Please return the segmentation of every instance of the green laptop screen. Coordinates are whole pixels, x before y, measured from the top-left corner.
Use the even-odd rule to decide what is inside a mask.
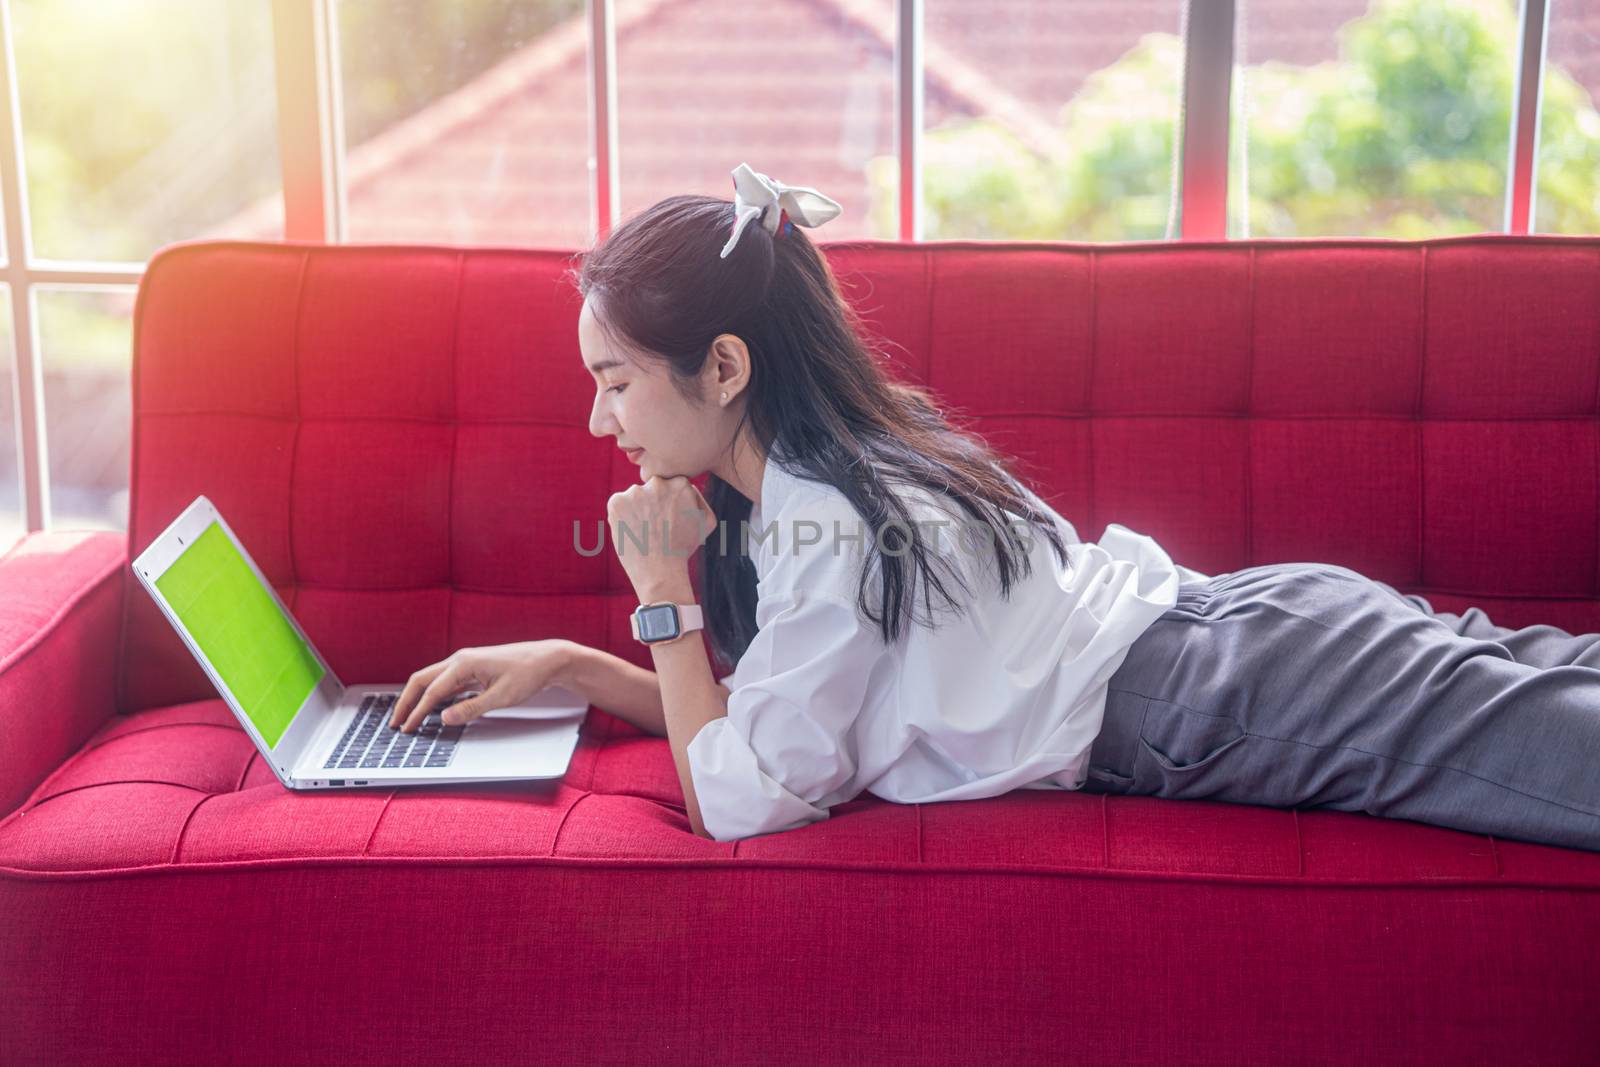
[[[324,675],[323,667],[217,522],[213,521],[154,583],[270,748],[276,745],[301,705]]]

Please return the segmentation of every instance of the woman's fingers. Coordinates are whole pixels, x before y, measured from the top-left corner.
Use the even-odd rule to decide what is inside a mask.
[[[496,707],[501,706],[497,691],[498,682],[481,693],[459,701],[446,708],[441,714],[442,721],[447,725],[456,725],[470,722]]]
[[[565,660],[572,643],[557,639],[483,648],[461,649],[446,659],[417,671],[407,682],[395,704],[389,722],[389,727],[411,733],[436,709],[445,725],[465,724],[493,710],[518,704],[547,685]]]
[[[450,661],[446,660],[418,670],[408,680],[394,706],[389,723],[390,728],[398,727],[406,718],[426,688],[443,672],[450,666]]]
[[[400,728],[401,732],[412,733],[434,708],[467,684],[475,681],[470,672],[460,660],[450,664],[431,681],[422,692],[415,705],[406,715]]]

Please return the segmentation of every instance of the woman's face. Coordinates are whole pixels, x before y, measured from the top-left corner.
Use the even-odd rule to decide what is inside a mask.
[[[645,359],[636,360],[631,354],[611,346],[594,316],[590,301],[586,298],[578,320],[579,345],[585,367],[596,382],[596,394],[589,419],[589,431],[597,437],[613,436],[621,448],[636,449],[628,457],[639,465],[641,482],[652,476],[696,476],[708,469],[727,448],[733,404],[722,406],[715,402],[694,405],[673,386],[666,363]],[[707,379],[715,379],[715,358],[706,360]],[[701,382],[702,394],[713,381]]]

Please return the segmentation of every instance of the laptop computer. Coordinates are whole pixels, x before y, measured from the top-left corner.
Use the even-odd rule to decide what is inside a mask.
[[[284,787],[295,790],[548,779],[566,774],[588,704],[577,694],[560,686],[548,686],[525,704],[493,709],[468,724],[444,725],[440,717],[444,707],[477,694],[476,689],[457,693],[435,708],[412,734],[387,726],[404,684],[346,685],[336,676],[213,504],[201,494],[132,563],[133,570],[198,661]]]

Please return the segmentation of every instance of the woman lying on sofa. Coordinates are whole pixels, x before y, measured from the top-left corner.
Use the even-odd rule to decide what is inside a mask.
[[[1176,564],[1152,538],[1112,522],[1098,542],[1086,542],[979,437],[953,426],[928,390],[890,378],[819,250],[800,230],[835,218],[841,206],[812,188],[787,186],[741,165],[733,171],[734,199],[673,195],[633,217],[582,258],[578,346],[597,387],[588,428],[627,451],[642,481],[608,500],[611,545],[641,601],[632,618],[636,638],[650,645],[655,671],[564,639],[464,650],[411,676],[390,725],[410,732],[437,705],[469,687],[483,692],[444,711],[446,722],[464,722],[557,683],[670,743],[693,832],[722,842],[804,826],[864,790],[897,803],[967,800],[1032,788],[1334,808],[1600,851],[1600,634],[1574,636],[1552,626],[1496,627],[1477,607],[1455,616],[1350,569],[1326,563],[1270,563],[1212,577]],[[719,683],[696,629],[704,626],[715,656],[735,669]],[[699,551],[700,601],[688,565]],[[707,498],[688,480],[709,471]]]

